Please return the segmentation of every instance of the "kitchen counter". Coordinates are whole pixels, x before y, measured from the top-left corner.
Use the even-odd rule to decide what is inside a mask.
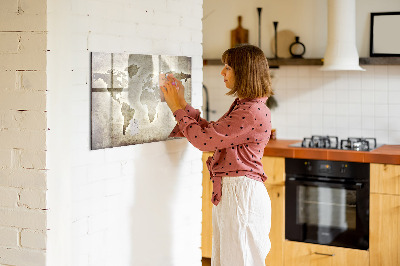
[[[400,145],[383,145],[369,152],[363,151],[344,150],[312,148],[290,147],[289,145],[302,141],[300,140],[270,140],[264,151],[264,156],[269,156],[291,158],[313,159],[320,160],[346,161],[353,162],[379,163],[400,165]]]

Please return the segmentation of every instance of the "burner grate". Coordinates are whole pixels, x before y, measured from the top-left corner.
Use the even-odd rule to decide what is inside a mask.
[[[346,139],[342,139],[339,144],[339,140],[337,136],[321,135],[315,135],[303,138],[302,142],[292,145],[293,146],[308,148],[314,148],[337,149],[348,150],[363,151],[369,151],[377,148],[376,138],[351,137]]]
[[[338,137],[334,136],[322,136],[314,135],[310,138],[304,138],[302,142],[302,147],[315,148],[323,148],[338,149]]]
[[[375,149],[377,146],[376,138],[347,138],[349,139],[345,139],[341,140],[341,149],[349,150],[364,151],[368,151],[372,149]]]

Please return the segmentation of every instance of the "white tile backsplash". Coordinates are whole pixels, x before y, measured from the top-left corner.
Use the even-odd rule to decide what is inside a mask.
[[[393,76],[389,76],[388,79],[388,90],[391,91],[396,91],[400,90],[400,74],[394,74]]]
[[[389,120],[388,126],[389,124],[389,130],[396,131],[400,131],[400,117],[391,117]]]
[[[348,116],[341,116],[337,119],[336,120],[336,125],[337,129],[344,130],[348,131],[348,120],[349,122]]]
[[[392,117],[399,117],[400,115],[400,104],[388,104],[388,109],[389,115],[388,113],[389,118]]]
[[[341,89],[337,91],[337,94],[336,99],[337,103],[343,103],[348,104],[350,101],[349,96],[349,92],[350,91]]]
[[[378,142],[378,144],[388,143],[389,142],[388,139],[388,131],[386,130],[375,130],[375,136]]]
[[[389,132],[388,136],[389,138],[387,143],[398,143],[396,144],[400,143],[400,131],[389,131]]]
[[[374,67],[374,75],[375,79],[379,78],[381,77],[386,79],[387,77],[388,70],[388,66],[386,65],[377,65],[375,66]]]
[[[374,103],[374,91],[373,91],[362,89],[361,94],[362,102],[363,104],[367,104]]]
[[[388,80],[387,75],[385,76],[382,75],[375,78],[374,83],[374,87],[375,91],[387,91],[388,87]]]
[[[336,104],[336,114],[340,116],[345,116],[346,118],[349,112],[349,106],[348,104],[339,102],[339,103]]]
[[[308,76],[302,76],[298,78],[298,86],[299,88],[310,89],[310,77]]]
[[[380,91],[375,90],[374,98],[375,104],[384,104],[388,102],[388,94],[387,90],[378,90]]]
[[[372,119],[374,116],[374,104],[372,103],[362,103],[361,108],[362,106],[362,114],[361,112],[362,117],[368,117]]]
[[[337,114],[336,113],[336,108],[335,103],[327,103],[323,105],[323,112],[324,116],[333,115]]]
[[[376,104],[375,107],[375,117],[384,117],[388,118],[388,105],[386,104]]]
[[[272,110],[272,119],[273,127],[277,129],[277,137],[283,139],[299,139],[313,134],[336,135],[340,138],[355,137],[376,137],[379,143],[394,144],[400,144],[400,66],[384,65],[362,65],[367,71],[342,71],[334,72],[320,71],[318,66],[282,66],[278,69],[270,70],[273,75],[273,87],[278,104],[278,108]],[[213,94],[218,94],[218,90],[227,92],[220,80],[219,72],[215,74],[206,71],[207,65],[204,72],[204,83],[215,91],[210,93],[210,109],[216,109],[212,106],[229,106],[233,99],[225,96],[219,97],[217,101],[213,98]],[[213,115],[217,119],[223,114],[222,110]],[[220,108],[225,112],[227,108]]]
[[[396,91],[392,90],[394,91],[389,91],[388,94],[388,103],[390,104],[399,105],[400,103],[400,87],[399,90]]]

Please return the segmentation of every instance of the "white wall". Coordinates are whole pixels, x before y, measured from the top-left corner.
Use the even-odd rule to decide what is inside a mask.
[[[28,1],[0,1],[0,168],[0,265],[44,265],[46,258],[46,172],[46,69],[46,0],[40,0],[33,5]]]
[[[261,47],[267,57],[273,56],[274,30],[273,21],[279,21],[277,31],[291,31],[295,35],[300,37],[300,41],[306,46],[306,52],[304,56],[308,58],[320,58],[324,56],[327,38],[327,0],[283,0],[279,1],[269,0],[255,0],[251,1],[231,0],[204,0],[203,37],[204,35],[204,58],[220,58],[221,54],[230,46],[230,31],[237,27],[237,17],[242,15],[242,26],[249,30],[249,44],[258,45],[258,15],[257,8],[262,7],[261,18]],[[397,0],[384,0],[380,1],[372,0],[356,0],[356,39],[357,47],[360,57],[369,57],[370,12],[377,12],[400,11],[400,2]],[[283,38],[279,40],[287,43],[286,39]],[[277,48],[279,53],[281,48]],[[285,37],[290,34],[284,34]]]
[[[277,137],[283,139],[300,139],[314,135],[336,135],[340,138],[355,137],[376,137],[378,142],[384,144],[400,144],[400,66],[389,66],[367,65],[364,72],[341,71],[337,72],[321,72],[318,66],[282,66],[278,69],[272,69],[274,91],[279,107],[272,111],[272,124],[277,130]],[[221,53],[229,47],[229,30],[236,27],[236,16],[243,15],[244,27],[250,29],[250,42],[257,45],[258,17],[256,8],[260,5],[267,14],[261,21],[272,25],[274,19],[285,25],[282,29],[288,28],[295,31],[303,39],[307,49],[306,57],[323,57],[326,44],[326,17],[321,15],[326,11],[327,1],[293,1],[285,0],[278,3],[270,1],[256,2],[249,8],[249,2],[232,1],[232,11],[228,10],[224,1],[213,1],[205,0],[204,7],[203,30],[204,34],[204,58],[220,58]],[[378,2],[358,0],[357,5],[357,46],[361,57],[369,57],[369,12],[400,11],[400,1],[387,0]],[[216,120],[227,110],[233,99],[224,95],[226,90],[220,73],[222,66],[204,66],[204,83],[210,92],[210,109],[217,112],[210,115],[210,120]],[[273,28],[271,25],[270,37],[263,35],[262,48],[267,55],[272,55],[271,50],[267,45],[267,38],[273,38]],[[246,18],[254,20],[246,26]]]
[[[201,265],[201,190],[202,172],[201,153],[188,144],[185,139],[90,151],[90,51],[103,52],[181,55],[192,57],[192,102],[195,107],[200,107],[202,103],[201,85],[202,81],[202,0],[150,0],[146,1],[124,0],[56,0],[48,2],[48,95],[48,166],[49,170],[48,183],[49,226],[47,265],[54,265]]]

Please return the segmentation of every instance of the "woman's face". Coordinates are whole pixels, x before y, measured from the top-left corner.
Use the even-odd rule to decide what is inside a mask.
[[[221,75],[223,76],[225,85],[227,88],[232,89],[234,88],[235,81],[235,77],[233,69],[228,65],[226,63],[223,69],[222,68]]]

